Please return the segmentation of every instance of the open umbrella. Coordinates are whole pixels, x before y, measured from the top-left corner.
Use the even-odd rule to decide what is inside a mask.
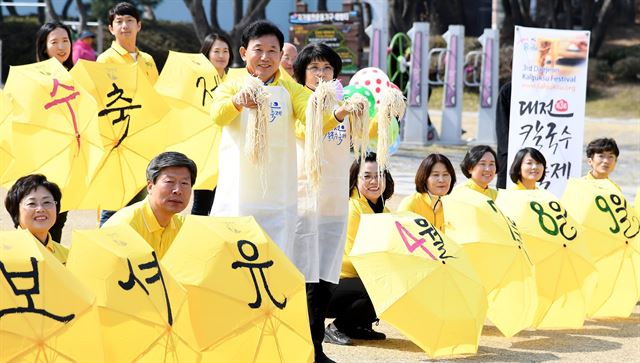
[[[92,179],[86,196],[80,204],[80,208],[93,209],[98,208],[116,210],[127,204],[146,184],[145,170],[150,160],[166,148],[170,132],[171,120],[165,117],[169,109],[165,102],[152,87],[143,73],[139,72],[136,64],[106,64],[80,60],[70,72],[74,79],[92,94],[98,103],[97,112],[103,144],[107,153],[98,167],[96,174]]]
[[[69,272],[64,267],[28,230],[0,231],[0,362],[82,362],[95,361],[94,354],[100,347],[89,347],[85,345],[86,339],[82,337],[72,343],[60,339],[60,335],[72,328],[78,322],[86,316],[95,298],[91,292]],[[91,336],[91,329],[84,329],[85,337]]]
[[[582,327],[585,319],[587,307],[597,280],[597,273],[587,243],[587,237],[583,228],[566,211],[556,197],[546,190],[504,190],[499,193],[496,204],[504,213],[516,222],[535,267],[538,296],[538,306],[533,326],[537,328],[560,328],[573,329]]]
[[[487,316],[505,336],[509,337],[532,325],[538,301],[533,266],[516,224],[499,210],[493,201],[482,194],[466,188],[458,188],[451,194],[443,198],[443,205],[445,216],[445,230],[447,236],[462,245],[478,274],[488,294],[488,311]]]
[[[157,258],[151,247],[129,225],[123,225],[93,230],[74,230],[72,237],[73,244],[66,267],[80,280],[87,284],[96,295],[96,309],[91,311],[99,325],[94,328],[100,336],[100,341],[104,347],[103,358],[96,355],[96,359],[103,359],[107,362],[196,362],[200,360],[200,354],[189,346],[174,329],[174,324],[181,318],[186,297],[186,291],[171,275]]]
[[[584,225],[587,243],[599,274],[594,293],[588,307],[587,313],[591,317],[627,317],[631,314],[640,294],[640,224],[637,217],[619,189],[609,180],[570,179],[561,200],[563,204],[578,223]]]
[[[453,242],[443,235],[423,217],[410,212],[363,215],[350,257],[364,284],[379,317],[393,325],[427,353],[431,357],[471,353],[476,353],[487,310],[486,294],[480,280],[460,245]]]
[[[203,351],[203,361],[238,362],[310,362],[313,358],[313,348],[309,328],[304,277],[257,223],[253,217],[231,217],[223,218],[188,216],[162,262],[187,289],[190,323],[182,333],[188,331],[193,342]]]
[[[0,180],[4,180],[3,175],[10,165],[14,160],[10,145],[11,141],[11,124],[8,120],[8,117],[13,109],[13,102],[11,96],[0,90]]]
[[[218,150],[221,134],[221,128],[215,124],[209,114],[212,97],[212,92],[216,89],[220,82],[217,71],[208,59],[201,53],[193,54],[170,51],[167,60],[155,85],[156,91],[165,97],[167,104],[171,107],[170,116],[180,127],[173,130],[182,130],[182,135],[173,134],[172,141],[166,150],[181,152],[193,159],[198,168],[198,177],[193,189],[207,189],[211,190],[217,185],[218,169]]]
[[[66,210],[77,208],[84,195],[90,180],[96,171],[104,152],[100,136],[96,103],[92,96],[72,78],[60,62],[53,58],[46,61],[27,65],[11,67],[4,92],[12,97],[14,107],[10,115],[11,133],[11,152],[16,159],[2,177],[4,185],[11,184],[21,176],[32,173],[41,173],[61,187],[63,197],[61,209]]]

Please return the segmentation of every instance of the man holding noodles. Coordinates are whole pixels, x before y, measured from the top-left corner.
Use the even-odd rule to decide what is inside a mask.
[[[297,213],[297,172],[295,134],[295,119],[306,122],[305,111],[308,99],[313,93],[289,77],[281,77],[279,66],[283,52],[284,36],[275,25],[267,21],[255,21],[244,30],[241,39],[240,55],[246,63],[246,71],[230,73],[227,80],[214,92],[211,112],[214,122],[224,127],[219,152],[219,173],[218,190],[211,214],[219,216],[253,215],[279,247],[290,257],[295,234]],[[346,109],[339,107],[324,114],[321,126],[325,133],[334,128],[348,115]]]

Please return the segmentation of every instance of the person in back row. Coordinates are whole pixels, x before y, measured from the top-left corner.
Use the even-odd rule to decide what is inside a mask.
[[[587,162],[590,168],[589,172],[583,177],[586,179],[605,179],[610,180],[609,175],[614,171],[620,151],[614,138],[599,138],[593,140],[587,145],[586,150]],[[619,189],[620,189],[618,185],[612,182]]]
[[[144,200],[123,208],[114,214],[102,227],[108,227],[123,224],[128,224],[145,239],[157,254],[158,259],[162,258],[172,243],[179,231],[185,218],[179,214],[188,206],[191,197],[192,187],[196,180],[197,170],[195,163],[183,154],[178,152],[164,152],[153,158],[146,169],[148,195]]]
[[[495,179],[496,173],[500,170],[495,152],[490,146],[484,145],[477,145],[470,149],[466,154],[460,165],[461,170],[468,179],[465,183],[456,188],[467,188],[478,192],[495,201],[498,193],[496,189],[490,188],[489,184]]]

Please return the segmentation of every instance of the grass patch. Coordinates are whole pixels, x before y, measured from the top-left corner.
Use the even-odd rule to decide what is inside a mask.
[[[613,86],[607,86],[603,85],[593,86],[589,91],[587,96],[585,113],[587,117],[601,118],[634,119],[640,119],[640,107],[638,107],[638,100],[640,100],[640,84],[620,84]],[[463,111],[470,112],[477,112],[479,103],[478,94],[465,88],[463,103]],[[442,110],[443,87],[434,87],[429,102],[429,110]]]

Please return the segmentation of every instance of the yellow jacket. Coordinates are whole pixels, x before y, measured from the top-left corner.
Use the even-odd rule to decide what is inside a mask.
[[[248,73],[246,69],[240,70],[241,69],[228,73],[224,81],[213,93],[213,100],[211,106],[210,113],[215,123],[221,126],[227,126],[240,115],[240,110],[236,109],[232,101],[233,96],[238,93],[244,85]],[[294,116],[294,120],[297,119],[306,125],[306,117],[305,112],[308,98],[312,93],[312,91],[296,82],[290,77],[281,77],[280,71],[276,71],[273,82],[268,86],[281,86],[285,88],[289,94],[291,99]],[[339,123],[331,112],[325,115],[323,122],[323,130],[329,131],[336,127]]]
[[[96,61],[100,63],[129,64],[137,63],[140,71],[145,73],[152,86],[155,84],[158,78],[158,71],[156,65],[152,56],[136,48],[137,58],[136,62],[131,55],[121,46],[117,42],[113,41],[111,47],[99,55]]]
[[[523,184],[521,181],[519,181],[511,187],[511,189],[516,190],[528,190]],[[538,188],[539,187],[535,186],[534,190],[537,190]]]
[[[591,172],[587,172],[587,173],[584,177],[583,175],[583,179],[590,180],[599,180],[595,178],[594,178]],[[606,178],[606,180],[607,180],[613,184],[617,189],[621,191],[621,188],[614,182],[609,178]]]
[[[160,226],[151,208],[147,197],[145,200],[135,203],[116,212],[104,225],[105,227],[125,224],[129,224],[153,248],[156,252],[158,259],[161,259],[169,248],[179,231],[184,221],[184,217],[178,214],[174,214],[169,224],[165,227]]]
[[[353,247],[360,223],[360,216],[363,214],[374,214],[374,212],[370,206],[367,199],[356,190],[355,189],[349,200],[349,210],[346,241],[340,278],[350,278],[359,277],[348,255]],[[383,213],[389,213],[389,209],[385,205]]]
[[[398,211],[410,211],[422,216],[438,229],[444,233],[444,210],[442,204],[442,200],[436,196],[439,205],[438,210],[434,213],[434,201],[428,193],[420,193],[416,192],[404,198],[401,202],[398,208]]]
[[[497,197],[498,191],[489,187],[485,189],[480,186],[473,181],[474,180],[470,178],[463,184],[455,188],[467,188],[473,190],[482,194],[495,201]]]

